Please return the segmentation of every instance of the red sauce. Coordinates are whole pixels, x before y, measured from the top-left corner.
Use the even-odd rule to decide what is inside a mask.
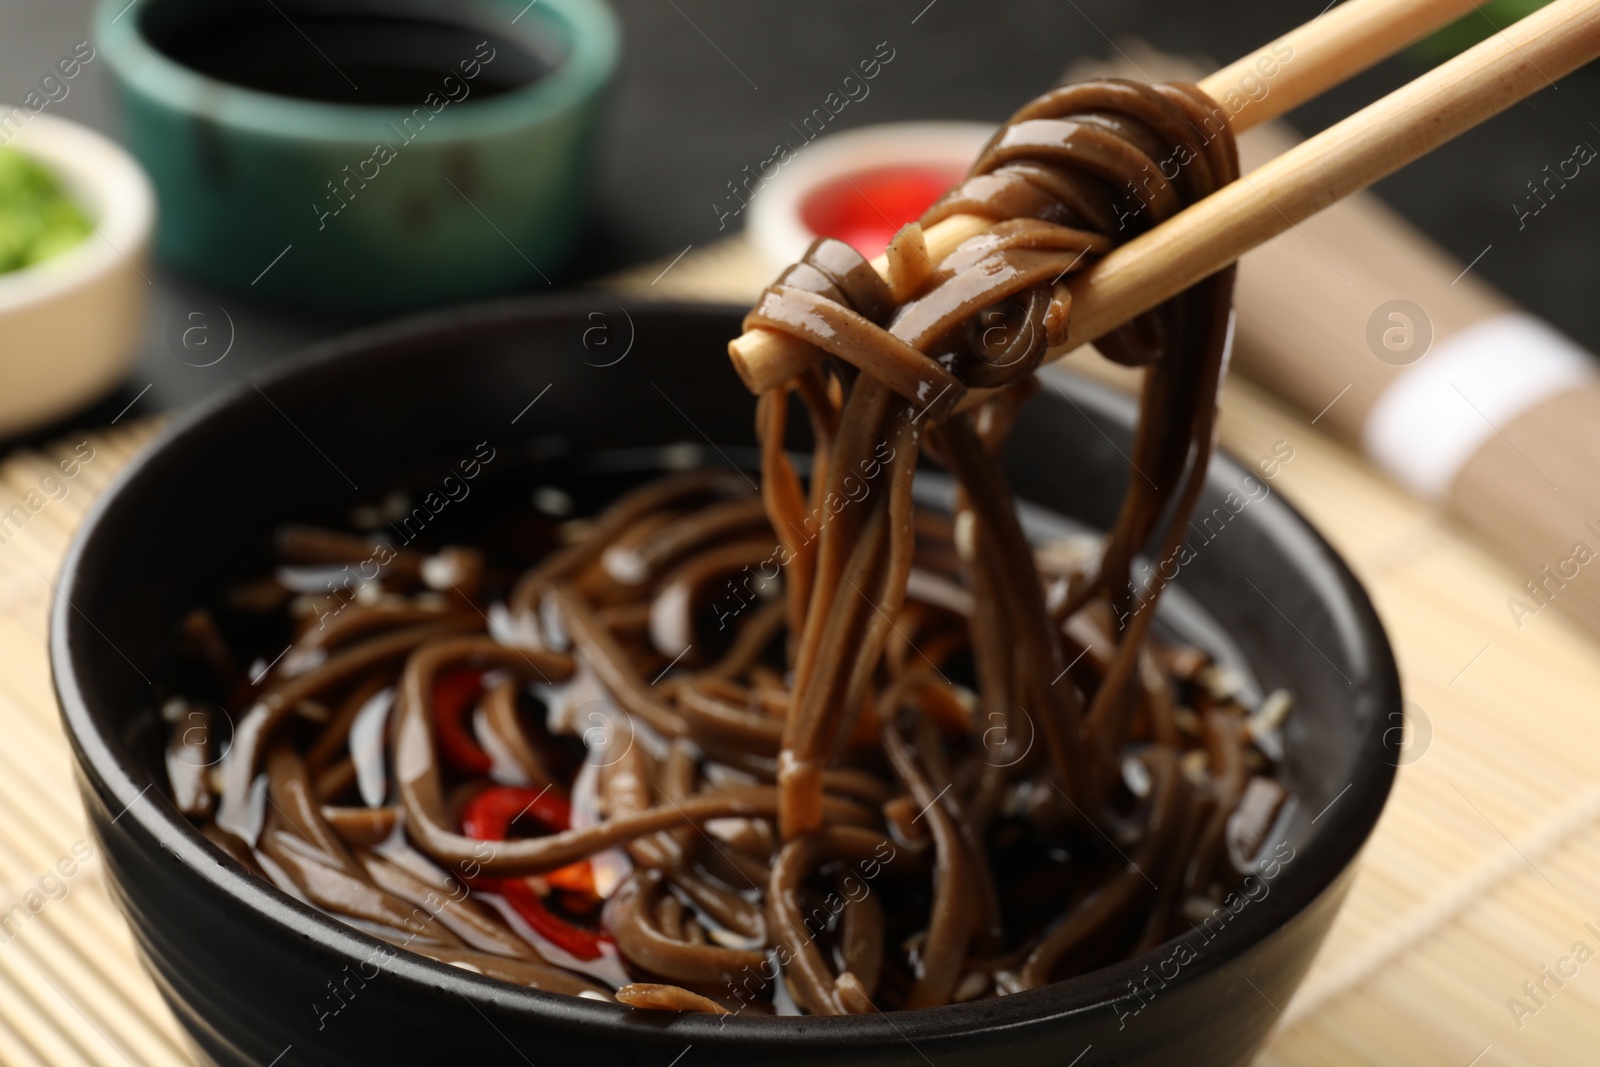
[[[965,168],[951,165],[886,166],[836,178],[814,189],[803,200],[800,211],[803,224],[816,235],[844,240],[869,259],[882,252],[898,229],[920,217],[922,213],[965,176]]]

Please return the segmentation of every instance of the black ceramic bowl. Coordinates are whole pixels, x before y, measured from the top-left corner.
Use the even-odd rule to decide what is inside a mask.
[[[487,440],[506,471],[554,455],[693,442],[710,462],[750,454],[753,406],[722,355],[739,322],[735,310],[653,305],[606,309],[593,299],[503,303],[434,315],[338,340],[183,415],[123,473],[84,525],[66,562],[50,626],[55,681],[78,762],[80,786],[116,894],[163,994],[205,1055],[222,1064],[371,1063],[727,1065],[999,1064],[1244,1063],[1265,1039],[1323,939],[1350,882],[1352,860],[1373,827],[1391,784],[1401,700],[1395,665],[1373,607],[1331,548],[1275,493],[1249,502],[1182,570],[1171,604],[1202,609],[1262,687],[1293,691],[1284,774],[1299,800],[1268,842],[1277,861],[1231,911],[1145,956],[1045,988],[984,1002],[875,1016],[793,1019],[674,1016],[519,989],[403,952],[385,961],[379,943],[247,875],[190,828],[166,798],[153,690],[180,614],[226,584],[266,569],[271,528],[283,520],[339,522],[353,502],[377,500],[396,485],[426,485]],[[1126,477],[1131,403],[1078,381],[1033,399],[1008,450],[1018,496],[1100,529],[1110,521]],[[1213,463],[1203,514],[1248,496],[1247,469],[1224,457]],[[345,1007],[329,1015],[331,982]]]

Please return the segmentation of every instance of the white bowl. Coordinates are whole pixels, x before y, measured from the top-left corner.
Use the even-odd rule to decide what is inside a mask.
[[[28,118],[5,144],[46,164],[69,199],[92,223],[96,230],[69,249],[29,267],[0,274],[0,435],[10,435],[40,427],[100,397],[124,377],[144,340],[144,315],[150,292],[148,256],[155,211],[151,186],[143,170],[122,148],[104,136],[74,122],[0,104],[0,115]]]
[[[933,121],[872,125],[822,137],[804,147],[770,180],[761,185],[751,199],[747,227],[749,238],[772,272],[799,260],[817,236],[803,220],[802,207],[812,191],[843,176],[889,166],[947,165],[962,173],[971,165],[996,128],[993,124],[975,122]]]

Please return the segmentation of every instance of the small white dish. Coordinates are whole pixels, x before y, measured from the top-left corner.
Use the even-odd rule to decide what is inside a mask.
[[[885,168],[917,167],[948,168],[954,173],[965,173],[997,127],[978,122],[932,121],[865,126],[820,138],[800,149],[770,180],[764,182],[750,199],[747,227],[749,238],[771,271],[777,271],[800,259],[818,235],[804,220],[804,207],[811,194],[841,178]]]
[[[4,143],[48,166],[63,193],[89,220],[95,230],[69,249],[29,267],[0,274],[0,435],[9,436],[43,426],[100,397],[124,377],[144,338],[144,316],[150,293],[148,258],[155,211],[152,187],[142,168],[123,149],[104,136],[72,121],[0,105],[0,114],[28,116],[20,129]]]

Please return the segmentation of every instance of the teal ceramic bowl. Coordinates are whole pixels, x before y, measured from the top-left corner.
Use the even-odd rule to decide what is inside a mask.
[[[155,248],[162,262],[209,283],[304,306],[386,312],[544,286],[557,277],[581,235],[592,150],[602,100],[617,63],[619,33],[603,0],[224,0],[103,0],[94,19],[97,44],[114,72],[127,145],[152,176],[160,206]]]

